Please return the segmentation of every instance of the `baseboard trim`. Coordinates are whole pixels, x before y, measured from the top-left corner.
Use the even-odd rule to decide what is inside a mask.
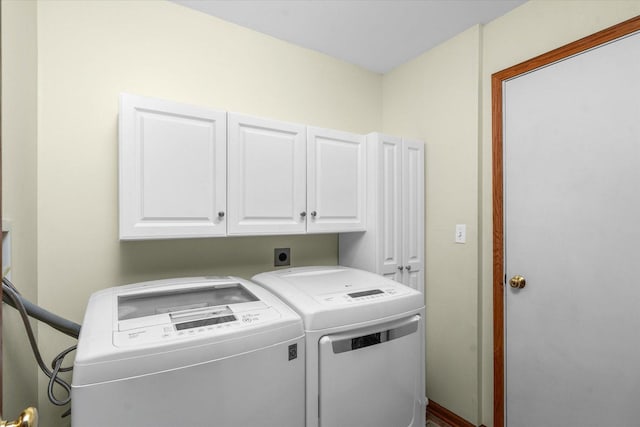
[[[426,408],[426,413],[429,414],[429,413],[454,427],[476,427],[476,426],[453,412],[442,406],[431,399],[428,399],[428,404]],[[480,427],[484,427],[482,424]]]

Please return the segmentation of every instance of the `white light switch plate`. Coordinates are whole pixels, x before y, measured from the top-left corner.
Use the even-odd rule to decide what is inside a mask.
[[[458,243],[466,243],[466,224],[458,224],[456,225],[455,234],[455,242]]]

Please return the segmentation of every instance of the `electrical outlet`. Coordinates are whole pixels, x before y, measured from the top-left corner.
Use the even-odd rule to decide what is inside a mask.
[[[290,248],[275,248],[274,251],[274,266],[289,266],[290,264]]]

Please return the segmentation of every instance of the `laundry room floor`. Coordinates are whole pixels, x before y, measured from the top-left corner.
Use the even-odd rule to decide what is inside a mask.
[[[433,414],[427,413],[426,420],[426,427],[454,427],[439,418],[434,416]]]

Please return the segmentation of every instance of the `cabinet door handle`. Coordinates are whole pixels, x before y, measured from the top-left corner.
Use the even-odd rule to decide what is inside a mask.
[[[400,271],[401,271],[405,268],[401,265],[400,265],[396,268]]]
[[[311,214],[311,216],[315,218],[317,216],[317,212],[316,211],[312,211]]]
[[[304,216],[305,218],[307,214],[306,211],[302,211],[300,214],[300,216],[304,218]]]
[[[218,213],[218,217],[221,218],[223,218],[225,216],[225,212],[223,211],[219,211]]]
[[[405,267],[407,271],[410,271],[411,269],[411,265],[408,265]]]

